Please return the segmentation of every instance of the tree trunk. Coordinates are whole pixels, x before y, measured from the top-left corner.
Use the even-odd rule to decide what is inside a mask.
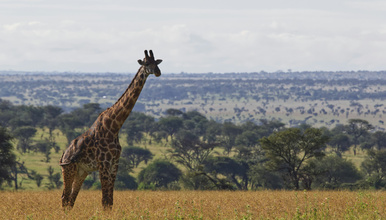
[[[16,192],[18,190],[17,177],[18,172],[17,169],[17,165],[16,162],[12,168],[12,172],[14,175],[13,181],[14,181],[15,188]]]
[[[356,156],[357,151],[356,148],[357,150],[357,145],[355,143],[353,150],[354,156]]]
[[[295,189],[295,190],[299,190],[300,186],[299,188],[299,180],[297,172],[294,170],[291,172],[290,173],[290,177],[292,180],[293,185]]]
[[[234,174],[233,176],[232,174],[231,178],[232,180],[236,185],[239,190],[242,190],[243,188],[243,187],[237,180]]]

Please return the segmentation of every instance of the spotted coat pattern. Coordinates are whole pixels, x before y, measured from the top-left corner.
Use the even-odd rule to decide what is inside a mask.
[[[70,145],[63,154],[60,161],[64,183],[64,188],[62,196],[62,208],[73,208],[77,196],[82,185],[85,179],[90,172],[99,171],[100,179],[102,187],[102,204],[105,209],[111,209],[113,204],[113,189],[118,167],[118,163],[121,151],[118,136],[120,129],[133,108],[142,90],[147,78],[151,74],[158,76],[162,75],[158,66],[163,60],[155,60],[152,52],[150,49],[150,57],[145,50],[145,58],[137,61],[141,66],[131,83],[123,94],[114,105],[102,112],[90,128],[78,137],[71,141]]]

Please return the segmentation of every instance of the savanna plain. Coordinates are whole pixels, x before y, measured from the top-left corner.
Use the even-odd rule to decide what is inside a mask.
[[[101,205],[101,191],[81,191],[73,209],[69,211],[63,211],[60,202],[61,190],[39,192],[35,191],[23,192],[1,192],[0,197],[2,201],[0,208],[0,219],[386,219],[386,192],[378,191],[362,191],[358,192],[344,191],[252,191],[248,192],[216,191],[115,191],[114,208],[110,211],[104,211]]]
[[[139,110],[158,117],[168,108],[199,111],[211,119],[218,121],[230,120],[237,123],[262,119],[277,120],[293,127],[304,122],[317,127],[323,126],[332,127],[353,118],[359,118],[370,121],[378,130],[385,130],[384,116],[386,109],[384,102],[386,91],[386,80],[384,72],[371,74],[366,73],[346,73],[348,79],[341,79],[339,73],[302,73],[293,78],[294,73],[288,73],[291,77],[285,79],[285,73],[277,74],[244,74],[170,75],[158,81],[149,80],[149,85],[139,101]],[[114,191],[114,205],[112,211],[104,211],[101,202],[101,190],[81,190],[74,207],[71,211],[64,211],[61,207],[61,190],[46,190],[36,187],[32,180],[25,178],[19,181],[21,191],[15,192],[8,188],[4,191],[0,191],[0,219],[386,219],[386,192],[380,191],[229,191]],[[110,106],[127,86],[127,82],[120,82],[123,76],[95,76],[79,81],[79,91],[72,88],[74,82],[71,77],[62,79],[58,76],[28,75],[17,77],[10,75],[1,75],[0,97],[17,105],[51,105],[60,106],[67,111],[90,102],[98,102],[103,107]],[[48,165],[52,167],[56,173],[61,171],[57,163],[62,153],[52,151],[50,162],[42,162],[43,155],[38,153],[26,154],[15,153],[25,165],[46,177]],[[157,159],[163,155],[167,147],[153,143],[149,148]],[[358,168],[363,159],[364,152],[359,152],[355,157],[346,152],[344,156],[353,161]],[[67,146],[67,141],[59,130],[55,130],[56,141],[62,150]],[[45,138],[48,134],[39,127],[34,140]],[[133,170],[135,175],[144,167],[141,166]],[[127,146],[125,138],[121,138],[123,146]],[[47,178],[43,178],[42,185],[47,185]],[[53,78],[52,82],[48,83],[44,80]],[[114,91],[103,88],[114,87]],[[41,85],[52,85],[48,88]],[[309,81],[309,77],[316,78]]]

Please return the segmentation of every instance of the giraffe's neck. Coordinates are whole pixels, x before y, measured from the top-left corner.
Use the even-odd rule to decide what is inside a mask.
[[[104,117],[104,124],[113,134],[117,136],[121,127],[131,112],[143,88],[146,81],[148,75],[147,75],[143,66],[139,70],[126,90],[116,103],[109,108],[104,112],[102,113]]]

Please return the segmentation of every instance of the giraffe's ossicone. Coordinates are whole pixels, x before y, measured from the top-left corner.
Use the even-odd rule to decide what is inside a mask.
[[[63,154],[60,160],[60,164],[62,171],[64,186],[62,197],[62,207],[67,208],[72,208],[81,187],[85,179],[90,172],[99,171],[100,179],[102,187],[102,204],[105,209],[111,209],[113,204],[113,192],[114,184],[118,168],[118,163],[121,151],[118,136],[120,129],[132,110],[140,94],[148,76],[153,73],[157,77],[162,74],[158,66],[163,60],[155,60],[153,53],[150,49],[150,57],[145,49],[145,58],[137,61],[141,66],[127,89],[114,105],[102,112],[90,128],[78,137],[71,141],[70,145]]]

